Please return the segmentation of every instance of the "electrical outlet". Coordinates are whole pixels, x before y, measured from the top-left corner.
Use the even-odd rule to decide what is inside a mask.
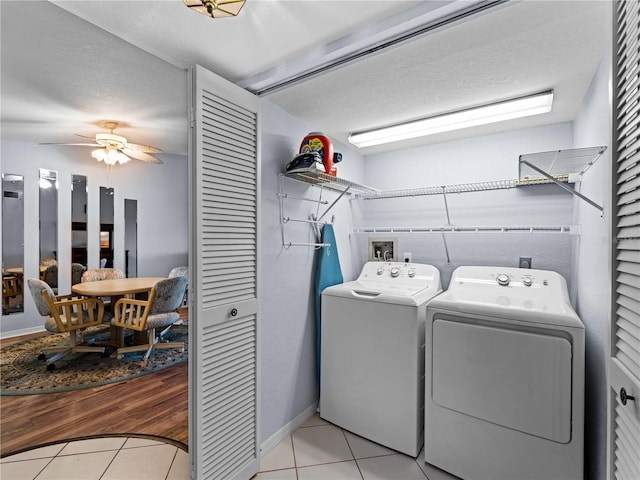
[[[520,257],[519,260],[519,268],[523,268],[530,269],[532,266],[532,258],[530,257]]]
[[[393,261],[397,261],[397,238],[371,238],[369,241],[369,261],[385,261],[389,262]]]

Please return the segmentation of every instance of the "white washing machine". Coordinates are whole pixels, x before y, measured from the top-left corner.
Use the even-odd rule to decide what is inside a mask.
[[[565,278],[553,271],[497,267],[460,267],[454,271],[449,288],[428,305],[426,325],[425,461],[464,479],[483,480],[551,479],[558,480],[583,479],[585,330],[570,304]]]
[[[416,457],[422,447],[424,427],[424,331],[427,302],[441,291],[440,272],[431,265],[409,263],[367,262],[357,280],[326,288],[322,295],[320,417],[358,435],[395,450]]]

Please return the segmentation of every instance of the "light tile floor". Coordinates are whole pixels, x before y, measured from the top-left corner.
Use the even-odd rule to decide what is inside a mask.
[[[430,465],[424,463],[422,453],[416,459],[389,449],[346,431],[323,420],[317,414],[262,458],[260,472],[251,480],[434,480],[453,480],[457,478]]]
[[[260,472],[251,480],[456,480],[456,478],[423,462],[421,454],[415,459],[389,449],[346,431],[323,420],[317,414],[262,458]],[[189,457],[187,452],[171,444],[150,438],[125,437],[113,436],[65,442],[34,449],[0,459],[0,479],[8,480],[188,480]]]
[[[161,480],[188,480],[189,457],[186,451],[172,444],[149,438],[111,436],[64,442],[30,450],[0,459],[0,478],[4,480]]]

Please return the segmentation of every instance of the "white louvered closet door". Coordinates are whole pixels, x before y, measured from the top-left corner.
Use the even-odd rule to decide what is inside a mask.
[[[258,98],[208,71],[198,66],[191,69],[192,136],[190,145],[191,277],[190,295],[194,294],[190,349],[190,415],[189,430],[192,479],[200,480],[250,479],[259,468],[259,457],[257,403],[257,314],[258,158]]]
[[[608,478],[618,480],[640,480],[640,1],[626,1],[614,3],[614,96],[613,135],[615,147],[613,167],[615,224],[613,233],[614,243],[614,300],[611,329],[611,353],[609,361],[609,399]]]

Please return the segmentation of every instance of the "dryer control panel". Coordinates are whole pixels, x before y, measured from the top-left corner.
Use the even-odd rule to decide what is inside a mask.
[[[490,274],[491,278],[494,278],[498,286],[516,286],[531,287],[535,285],[537,287],[547,287],[549,284],[548,275],[540,275],[538,271],[531,272],[531,269],[524,269],[525,273],[517,271],[515,273],[512,268],[507,272],[503,272],[494,274]]]

